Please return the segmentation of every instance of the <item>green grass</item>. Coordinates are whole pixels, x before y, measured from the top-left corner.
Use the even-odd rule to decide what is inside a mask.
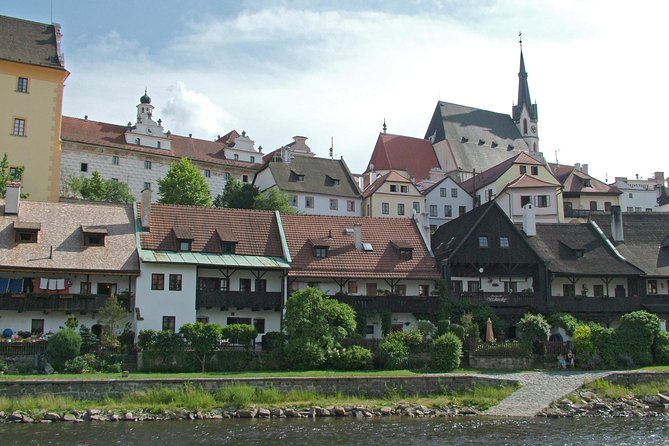
[[[659,381],[650,381],[629,386],[624,386],[612,383],[606,380],[598,379],[587,384],[585,388],[592,391],[601,398],[621,399],[622,398],[651,396],[660,393],[666,394],[669,390],[669,380]]]

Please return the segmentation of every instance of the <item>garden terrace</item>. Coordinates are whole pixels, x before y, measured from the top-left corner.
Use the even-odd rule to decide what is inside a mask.
[[[108,301],[110,296],[106,295],[72,294],[35,294],[11,293],[11,294],[0,294],[0,310],[24,312],[25,311],[75,311],[80,312],[93,311],[97,311]],[[118,302],[125,310],[130,311],[130,300],[128,296],[118,296]]]
[[[337,295],[333,297],[341,302],[348,304],[356,310],[387,310],[394,313],[402,313],[427,314],[436,312],[438,305],[438,296],[401,296],[397,295],[379,296],[365,296]]]
[[[280,310],[282,307],[282,292],[260,292],[238,291],[204,290],[198,290],[196,296],[196,309],[217,307],[226,308],[249,308],[271,310]]]

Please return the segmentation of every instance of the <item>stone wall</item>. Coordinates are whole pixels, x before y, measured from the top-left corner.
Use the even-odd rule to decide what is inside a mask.
[[[514,357],[492,356],[479,356],[469,355],[469,367],[476,369],[514,370],[521,369],[529,369],[532,364],[532,358],[528,357]]]
[[[629,386],[645,382],[669,380],[669,372],[637,372],[633,371],[631,372],[625,372],[613,373],[602,379],[604,379],[618,385]]]
[[[179,387],[185,384],[201,386],[205,390],[212,392],[224,387],[234,385],[248,385],[258,388],[275,388],[282,392],[287,392],[294,389],[309,390],[324,394],[334,394],[338,392],[366,397],[380,397],[385,395],[389,389],[409,395],[428,395],[453,390],[463,390],[478,386],[498,386],[502,384],[511,384],[510,380],[483,377],[438,375],[412,376],[413,377],[332,377],[310,378],[297,377],[267,378],[238,378],[228,379],[212,378],[190,379],[148,379],[136,380],[131,378],[123,378],[107,380],[38,380],[0,381],[0,397],[14,397],[26,395],[48,394],[68,396],[77,399],[99,399],[105,396],[117,397],[128,393],[142,391],[149,388],[172,387]]]

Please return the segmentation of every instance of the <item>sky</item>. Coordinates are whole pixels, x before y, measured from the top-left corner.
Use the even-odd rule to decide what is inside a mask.
[[[522,32],[523,48],[531,96],[538,105],[540,148],[549,162],[589,164],[590,174],[603,181],[619,176],[648,178],[657,170],[669,174],[669,148],[660,131],[666,124],[669,93],[666,82],[669,3],[646,0],[627,2],[611,0],[389,0],[328,1],[114,0],[0,0],[0,14],[62,25],[62,47],[69,76],[66,81],[63,114],[122,125],[136,120],[136,106],[146,87],[164,127],[173,133],[211,140],[234,129],[248,134],[266,153],[292,141],[294,134],[308,137],[307,143],[318,156],[327,157],[332,140],[334,157],[342,156],[353,172],[364,172],[385,119],[389,133],[423,138],[438,100],[509,114],[517,96],[519,60],[518,32]]]

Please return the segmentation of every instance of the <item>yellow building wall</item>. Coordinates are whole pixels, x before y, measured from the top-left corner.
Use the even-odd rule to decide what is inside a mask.
[[[425,212],[425,199],[411,183],[390,182],[384,183],[375,193],[363,200],[364,216],[381,217],[413,217],[413,202],[419,202],[421,213]],[[409,193],[393,192],[389,191],[389,184],[397,184],[399,189],[400,185],[409,185]],[[404,204],[404,215],[398,215],[396,206],[400,203]],[[382,203],[389,203],[389,214],[382,214]]]
[[[58,201],[59,193],[60,161],[60,137],[64,80],[69,73],[65,70],[61,70],[0,60],[0,96],[2,104],[0,108],[0,156],[7,153],[10,166],[25,166],[25,171],[22,180],[22,192],[30,194],[28,199],[38,201]],[[25,119],[25,136],[12,135],[15,118]],[[28,78],[28,93],[17,92],[18,77]]]

